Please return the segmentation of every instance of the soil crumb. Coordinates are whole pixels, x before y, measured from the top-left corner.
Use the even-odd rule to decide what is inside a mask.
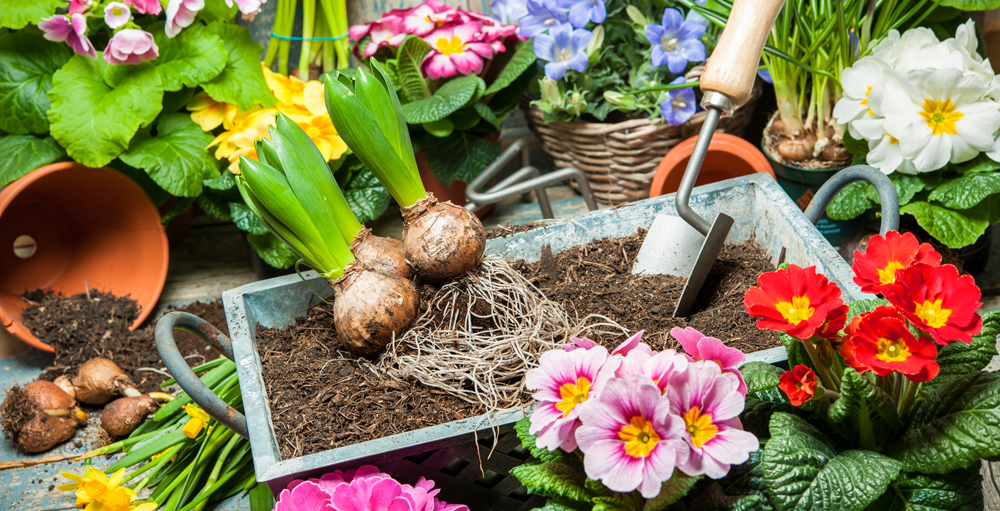
[[[68,297],[63,297],[50,292],[34,291],[23,295],[32,305],[22,313],[22,322],[37,338],[55,349],[55,359],[52,366],[38,378],[51,381],[63,374],[74,374],[77,368],[92,358],[102,357],[112,360],[137,384],[139,390],[144,393],[158,390],[161,383],[169,378],[155,345],[153,322],[135,331],[130,331],[129,327],[139,315],[140,308],[137,302],[128,297],[117,297],[109,293],[91,290]],[[193,335],[175,330],[175,338],[181,353],[192,367],[216,358],[221,355]],[[222,301],[195,303],[177,310],[191,313],[211,323],[228,335]]]
[[[713,266],[690,316],[685,318],[673,318],[672,314],[685,282],[683,278],[661,275],[632,275],[631,270],[646,234],[646,230],[640,229],[637,234],[617,239],[606,238],[553,255],[549,246],[543,247],[541,259],[534,263],[517,262],[513,266],[520,271],[550,299],[563,305],[571,315],[601,314],[617,322],[633,333],[645,329],[643,340],[655,350],[678,349],[680,345],[668,335],[672,328],[692,327],[746,353],[781,345],[778,333],[758,330],[754,319],[745,312],[743,296],[747,289],[755,284],[759,274],[775,269],[761,249],[752,240],[738,244],[727,244]],[[620,336],[595,336],[594,341],[612,349],[623,340]]]
[[[339,351],[331,306],[321,303],[310,309],[306,318],[297,318],[296,323],[284,330],[257,327],[256,337],[261,356],[262,374],[282,459],[288,459],[478,415],[486,411],[481,407],[418,383],[404,383],[380,377],[368,370],[363,369],[344,352]]]

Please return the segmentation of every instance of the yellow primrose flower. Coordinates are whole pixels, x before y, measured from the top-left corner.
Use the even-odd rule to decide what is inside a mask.
[[[231,129],[241,115],[237,105],[223,102],[218,102],[213,99],[205,92],[200,92],[191,99],[186,105],[186,109],[191,112],[191,119],[205,131],[210,131],[221,125],[227,130]]]
[[[304,106],[311,114],[317,116],[321,115],[326,116],[327,112],[325,101],[324,85],[318,81],[310,81],[306,83],[304,90]]]
[[[268,126],[273,125],[277,109],[271,108],[269,109],[256,109],[246,113],[232,129],[219,135],[208,147],[218,146],[215,156],[219,159],[231,159],[231,155],[240,149],[252,148],[254,139],[269,138]]]
[[[189,438],[196,438],[210,418],[208,414],[199,408],[191,404],[187,404],[184,408],[187,413],[191,418],[186,423],[182,430]]]
[[[262,64],[265,77],[268,86],[272,93],[278,100],[282,106],[292,106],[297,105],[304,106],[304,93],[305,83],[293,76],[287,77],[273,72]]]
[[[308,122],[298,124],[319,149],[325,160],[329,161],[338,158],[346,152],[347,146],[337,132],[329,116],[325,115],[312,117]]]

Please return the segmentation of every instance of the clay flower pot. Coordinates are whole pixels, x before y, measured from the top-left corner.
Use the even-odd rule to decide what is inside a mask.
[[[73,162],[61,162],[36,169],[0,191],[0,319],[10,332],[35,348],[50,352],[54,349],[39,341],[19,322],[20,314],[29,304],[20,298],[24,292],[39,289],[49,290],[69,296],[89,289],[109,292],[118,296],[128,295],[139,303],[142,312],[131,327],[136,328],[153,310],[165,283],[169,258],[168,241],[157,209],[140,186],[123,174],[109,168],[88,168]]]
[[[706,157],[696,182],[697,186],[756,173],[767,173],[774,177],[774,172],[766,157],[758,149],[748,142],[733,135],[722,133],[714,133]],[[676,192],[678,188],[698,137],[694,136],[680,143],[670,150],[660,163],[651,185],[650,198]]]

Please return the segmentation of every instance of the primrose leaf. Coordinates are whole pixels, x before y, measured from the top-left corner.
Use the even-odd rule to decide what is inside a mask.
[[[343,192],[346,200],[359,222],[364,223],[379,218],[388,208],[390,194],[377,178],[355,157],[350,157],[351,161],[345,164],[335,173],[335,177]]]
[[[65,156],[65,152],[52,137],[41,138],[31,135],[11,135],[0,139],[0,187],[5,186],[34,170],[42,166],[47,165]]]
[[[131,66],[116,66],[126,68],[113,89],[105,83],[101,67],[102,62],[78,55],[71,58],[53,77],[53,88],[48,92],[53,107],[48,111],[52,136],[64,147],[71,158],[89,167],[102,167],[129,148],[129,143],[140,127],[151,124],[161,109],[163,90],[159,75],[155,67],[147,62]]]
[[[963,11],[968,11],[991,10],[1000,7],[1000,0],[941,0],[940,5],[944,7],[951,7]]]
[[[196,200],[197,205],[205,212],[217,219],[224,221],[231,221],[230,208],[230,201],[225,197],[206,189]]]
[[[44,18],[48,17],[55,13],[58,8],[66,6],[66,2],[62,0],[0,0],[0,28],[8,28],[19,31],[30,23],[37,24]]]
[[[176,203],[161,217],[161,224],[166,225],[170,224],[174,219],[188,211],[191,207],[195,199],[188,197],[178,197]]]
[[[936,361],[940,368],[939,374],[932,380],[923,384],[922,389],[928,391],[958,378],[984,369],[997,354],[997,335],[1000,331],[1000,311],[988,311],[982,315],[983,329],[979,335],[973,336],[972,343],[954,342],[940,349]]]
[[[978,204],[984,199],[990,195],[1000,192],[1000,174],[993,172],[988,173],[967,173],[955,178],[944,181],[933,190],[927,200],[936,201],[949,208],[958,209],[968,209]]]
[[[845,132],[842,137],[842,142],[845,149],[855,157],[865,157],[869,151],[867,141],[855,139],[849,132]]]
[[[747,385],[749,393],[761,391],[770,388],[778,387],[780,377],[785,371],[773,365],[762,362],[752,361],[744,364],[739,370],[743,377]]]
[[[227,170],[220,173],[218,177],[207,179],[203,181],[203,185],[214,190],[228,190],[233,188],[236,184],[235,179],[233,174]]]
[[[815,369],[804,348],[800,340],[781,332],[779,337],[781,341],[786,348],[787,358],[789,367],[792,368],[800,364]]]
[[[245,203],[235,202],[228,203],[228,213],[234,224],[240,229],[251,234],[262,235],[269,233],[266,228],[253,213],[249,207]]]
[[[988,157],[985,153],[981,153],[975,158],[965,163],[959,164],[954,167],[956,171],[962,174],[969,173],[980,173],[991,172],[996,170],[1000,170],[1000,162],[997,162]]]
[[[858,315],[873,311],[878,307],[884,305],[891,305],[887,300],[879,298],[871,298],[854,301],[848,304],[848,311],[846,317],[846,322],[850,323],[853,318]]]
[[[156,137],[142,131],[134,137],[128,150],[120,156],[123,161],[132,167],[144,169],[155,182],[165,190],[175,196],[193,197],[202,193],[203,180],[219,177],[216,161],[205,148],[212,141],[212,135],[205,132],[185,113],[175,113],[161,116],[156,125]]]
[[[430,90],[421,70],[423,60],[432,50],[429,44],[420,37],[408,35],[400,46],[398,53],[398,62],[396,71],[399,79],[399,84],[404,97],[411,102],[423,100],[431,96]]]
[[[919,225],[937,240],[952,249],[958,249],[975,243],[985,231],[989,224],[990,209],[988,203],[984,201],[969,209],[959,210],[951,209],[938,204],[921,201],[916,201],[900,207],[900,214],[910,214],[915,217]]]
[[[507,87],[493,95],[489,100],[489,106],[496,116],[499,118],[505,115],[518,105],[520,99],[529,87],[535,75],[535,71],[533,67],[529,67]]]
[[[872,506],[871,510],[906,511],[965,511],[983,508],[982,476],[978,464],[965,469],[956,470],[944,475],[932,475],[913,473],[904,473],[894,482],[898,492],[890,490],[880,500],[878,509]]]
[[[259,55],[264,49],[252,40],[246,27],[218,22],[213,22],[205,28],[206,33],[216,35],[223,41],[228,55],[228,59],[222,71],[212,79],[200,85],[215,101],[237,104],[242,111],[250,110],[255,105],[270,107],[277,103],[277,99],[271,94],[264,77]]]
[[[459,180],[467,183],[472,181],[477,176],[490,164],[500,156],[500,142],[490,142],[467,132],[455,132],[446,138],[427,137],[424,148],[428,165],[438,179],[447,186],[455,180]]]
[[[870,383],[868,379],[851,368],[844,369],[840,397],[828,408],[828,418],[831,423],[838,424],[848,422],[852,424],[851,431],[859,431],[863,424],[870,424],[877,441],[882,442],[891,436],[902,424],[896,410],[897,406],[890,396]]]
[[[571,466],[564,463],[530,463],[516,467],[509,472],[516,476],[527,489],[529,493],[537,494],[549,497],[561,497],[580,502],[592,502],[593,494],[585,488],[584,483],[586,478]]]
[[[883,494],[888,486],[900,473],[899,463],[883,455],[871,451],[853,450],[836,453],[828,439],[803,419],[790,414],[776,413],[771,420],[771,438],[765,446],[763,472],[771,502],[778,511],[807,510],[816,511],[862,511]]]
[[[247,233],[247,239],[250,244],[257,252],[261,259],[269,265],[276,268],[285,269],[292,267],[300,258],[289,246],[270,233],[262,234]]]
[[[866,187],[869,186],[866,182],[857,182],[849,185],[842,189],[833,199],[827,207],[827,214],[831,219],[838,220],[849,220],[858,217],[874,206],[874,202],[869,199],[866,193]]]
[[[40,34],[23,33],[11,33],[0,36],[0,129],[12,135],[39,134],[47,134],[49,130],[48,110],[52,107],[47,93],[52,87],[52,77],[70,58],[72,53],[66,45],[45,40]]]
[[[909,427],[899,439],[888,447],[888,454],[902,463],[904,470],[927,473],[945,473],[975,464],[981,459],[1000,455],[1000,377],[993,373],[976,372],[955,379],[932,390],[910,413]]]
[[[216,21],[228,21],[233,20],[238,10],[238,5],[234,2],[232,6],[227,6],[225,2],[208,0],[204,4],[204,8],[197,13],[197,19],[210,23]],[[191,25],[195,26],[196,24]]]
[[[165,91],[177,91],[184,87],[195,87],[219,75],[227,63],[228,51],[221,37],[209,32],[208,28],[198,23],[193,24],[171,39],[165,34],[162,21],[147,29],[153,34],[154,40],[159,50],[159,56],[152,62],[159,70]]]
[[[750,432],[759,438],[768,438],[769,432],[768,426],[773,413],[778,412],[793,413],[795,408],[785,399],[784,401],[775,401],[764,399],[760,399],[761,393],[757,393],[755,398],[748,395],[746,400],[744,410],[739,416],[745,430]],[[772,392],[784,398],[783,392],[776,388],[768,389],[768,393]]]
[[[533,45],[526,41],[518,43],[513,55],[510,60],[494,81],[490,85],[482,94],[487,96],[498,92],[512,83],[529,68],[537,62],[537,58],[533,50]]]
[[[478,102],[473,105],[475,112],[479,114],[479,116],[491,125],[497,130],[501,130],[501,122],[490,108],[490,107],[480,102]]]
[[[527,449],[532,457],[542,462],[557,462],[562,460],[563,456],[561,450],[550,451],[543,447],[536,446],[536,435],[530,434],[530,417],[524,417],[516,422],[514,428],[517,436],[521,442],[523,447]]]
[[[432,96],[402,105],[404,116],[408,124],[418,124],[434,122],[444,118],[466,105],[477,91],[482,80],[477,75],[469,75],[454,79],[446,83]]]
[[[663,482],[659,494],[655,497],[651,499],[646,499],[641,511],[662,511],[688,494],[698,481],[704,478],[704,476],[688,476],[676,468],[673,474],[668,480]]]

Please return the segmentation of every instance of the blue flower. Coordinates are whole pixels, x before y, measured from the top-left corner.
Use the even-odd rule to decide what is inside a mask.
[[[695,94],[691,87],[669,90],[668,93],[668,98],[660,104],[660,108],[662,116],[669,126],[678,126],[683,124],[689,120],[695,113],[697,106]],[[685,77],[681,76],[669,83],[674,84],[684,83],[686,81]]]
[[[663,15],[662,25],[649,24],[645,28],[645,34],[652,47],[652,63],[656,66],[667,65],[670,72],[674,74],[680,74],[684,72],[688,62],[703,62],[706,58],[706,50],[704,45],[699,39],[704,33],[706,29],[705,25],[692,21],[685,21],[679,10],[672,8],[666,8]]]
[[[558,23],[564,23],[568,21],[569,5],[564,5],[568,0],[527,0],[526,6],[528,15],[519,21],[519,33],[522,37],[531,38],[549,29],[554,25]]]
[[[528,15],[528,11],[526,5],[526,0],[489,0],[489,6],[494,18],[498,20],[505,25],[517,23],[522,18]]]
[[[757,74],[765,83],[773,84],[773,80],[768,69],[764,69],[758,70]]]
[[[604,0],[579,0],[569,9],[569,22],[576,28],[584,28],[590,20],[596,23],[602,23],[606,18],[607,13]]]
[[[592,32],[585,29],[574,29],[569,23],[557,23],[549,28],[549,34],[542,33],[535,36],[533,46],[536,56],[543,60],[549,61],[544,68],[546,76],[552,80],[560,80],[568,68],[582,73],[589,63],[586,48],[592,36]]]

